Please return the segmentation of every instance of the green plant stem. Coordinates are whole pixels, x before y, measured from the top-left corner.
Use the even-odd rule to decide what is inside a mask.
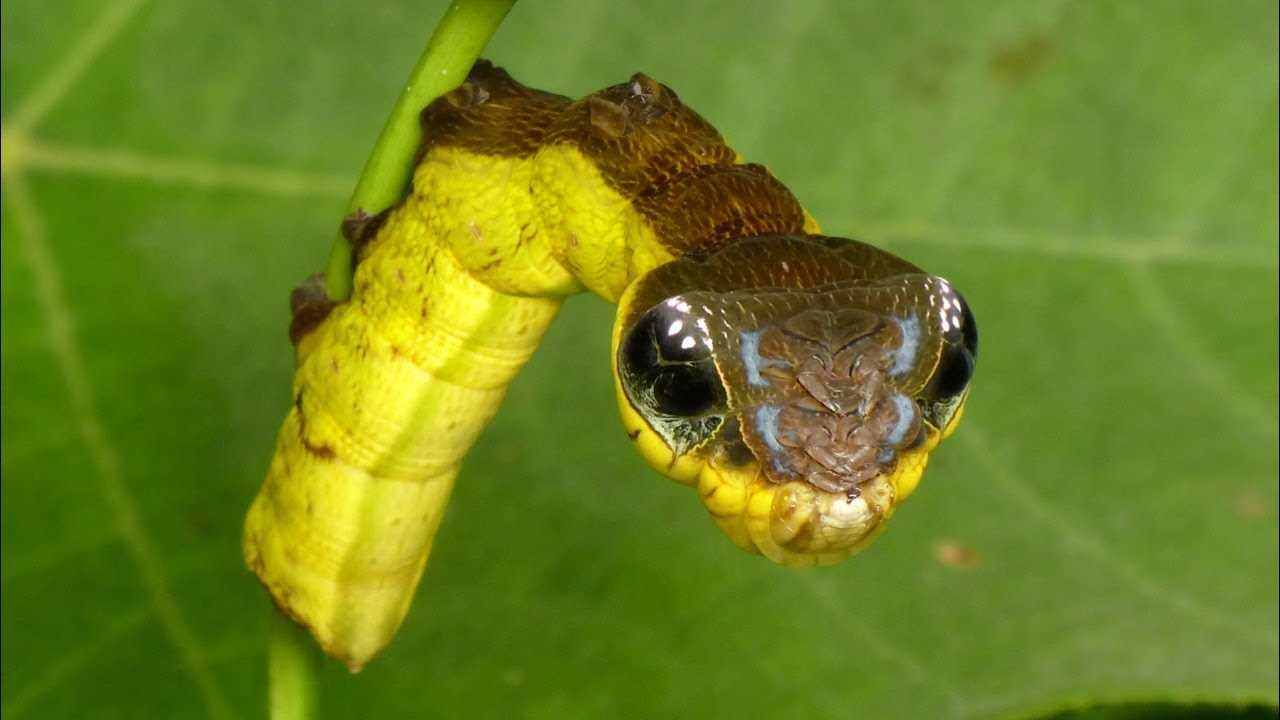
[[[315,717],[316,673],[322,655],[306,630],[292,621],[276,608],[272,607],[269,635],[268,658],[269,718],[273,720],[309,720]]]
[[[347,209],[348,215],[361,210],[371,216],[398,202],[409,182],[421,136],[418,118],[421,109],[439,96],[460,85],[497,28],[513,6],[516,0],[454,0],[441,18],[388,119],[358,181]],[[323,657],[307,631],[273,608],[268,648],[269,717],[273,720],[309,720],[315,716],[317,682],[316,672]],[[327,295],[336,302],[348,299],[352,290],[352,250],[348,241],[339,233],[330,254],[325,277]]]
[[[418,117],[421,110],[434,99],[460,85],[487,43],[514,4],[515,0],[454,0],[438,24],[382,131],[361,175],[347,209],[349,214],[359,211],[374,215],[399,201],[410,179],[414,158],[421,139]],[[352,286],[352,251],[349,243],[340,233],[330,254],[325,277],[327,295],[334,301],[343,301],[350,297]]]

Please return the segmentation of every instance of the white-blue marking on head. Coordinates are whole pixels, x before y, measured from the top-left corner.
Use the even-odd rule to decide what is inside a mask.
[[[769,449],[774,452],[782,452],[783,448],[778,439],[778,419],[780,412],[780,407],[768,404],[758,406],[755,415],[755,422],[757,431],[760,435]]]
[[[740,331],[741,347],[741,354],[748,383],[756,387],[766,387],[770,384],[762,377],[761,370],[768,367],[780,365],[781,363],[763,358],[759,353],[760,331]]]
[[[776,471],[787,473],[787,469],[779,456],[785,451],[778,439],[778,419],[781,408],[777,406],[767,404],[757,407],[754,418],[756,429],[773,455],[770,463]]]
[[[910,427],[915,416],[915,404],[911,399],[900,393],[896,393],[891,396],[897,415],[895,424],[890,432],[885,438],[885,442],[891,445],[896,445],[902,441]]]
[[[920,341],[920,324],[918,319],[914,314],[908,318],[895,320],[899,327],[902,335],[902,345],[893,352],[894,364],[890,371],[893,376],[900,376],[910,371],[914,364],[918,352]]]

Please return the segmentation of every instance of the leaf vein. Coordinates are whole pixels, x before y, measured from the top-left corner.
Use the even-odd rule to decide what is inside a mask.
[[[989,480],[1008,498],[1021,507],[1029,517],[1051,530],[1055,539],[1063,546],[1088,557],[1097,568],[1103,569],[1127,585],[1140,596],[1156,604],[1165,606],[1195,620],[1232,631],[1241,643],[1255,644],[1266,639],[1258,636],[1257,629],[1235,619],[1228,614],[1204,605],[1173,587],[1161,583],[1149,576],[1128,560],[1119,556],[1091,532],[1055,510],[1040,497],[1007,466],[996,458],[987,435],[972,419],[968,419],[960,435],[985,471]]]
[[[25,714],[43,698],[73,679],[99,654],[116,642],[121,640],[142,626],[152,613],[148,607],[138,607],[123,613],[96,635],[93,642],[87,642],[60,655],[57,661],[46,666],[35,681],[25,684],[9,701],[0,713],[11,720]]]
[[[66,384],[79,433],[96,467],[101,491],[139,572],[148,596],[166,632],[195,682],[209,713],[215,720],[231,716],[217,681],[208,668],[199,642],[174,598],[154,544],[140,518],[135,499],[124,480],[119,454],[109,439],[95,404],[89,379],[75,336],[75,318],[66,300],[57,268],[49,248],[42,220],[21,176],[15,175],[8,178],[6,197],[10,202],[18,228],[19,246],[34,280],[38,301],[45,317],[50,347]]]
[[[1132,266],[1128,274],[1145,311],[1167,338],[1177,349],[1175,355],[1186,360],[1192,372],[1201,384],[1224,400],[1224,405],[1237,414],[1252,431],[1273,438],[1280,429],[1276,416],[1263,404],[1248,394],[1233,381],[1218,359],[1214,358],[1193,336],[1190,330],[1171,308],[1169,299],[1143,264]]]
[[[70,49],[67,53],[49,72],[35,89],[21,104],[15,112],[9,124],[12,131],[16,133],[31,131],[62,100],[102,51],[108,48],[141,7],[146,0],[116,0],[91,24],[90,28]]]
[[[324,197],[343,198],[351,193],[352,180],[340,176],[305,172],[291,169],[222,163],[201,159],[171,158],[137,153],[125,150],[64,145],[33,140],[22,149],[21,158],[26,167],[40,170],[142,180],[160,183],[182,184],[200,187],[238,189],[272,195],[312,195]]]

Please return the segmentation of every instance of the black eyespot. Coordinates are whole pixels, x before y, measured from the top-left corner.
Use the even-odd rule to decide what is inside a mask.
[[[942,331],[940,337],[941,353],[926,386],[915,399],[928,425],[940,431],[950,427],[960,407],[974,372],[978,347],[978,330],[971,308],[962,296],[943,278],[932,277],[930,281],[929,311],[933,322],[938,322]]]
[[[969,353],[972,359],[976,359],[978,352],[978,329],[973,315],[968,303],[957,292],[957,299],[960,301],[962,322],[961,328],[964,347]]]
[[[625,377],[647,372],[659,364],[658,347],[654,333],[654,321],[649,315],[645,315],[633,328],[625,339],[620,352],[620,369]]]
[[[666,362],[693,362],[709,359],[710,355],[709,343],[704,332],[696,326],[696,320],[685,313],[680,313],[677,308],[660,307],[651,315],[660,358]]]
[[[719,398],[719,380],[715,373],[714,367],[707,367],[701,364],[675,365],[661,368],[653,379],[652,386],[652,393],[655,409],[664,414],[679,417],[693,417],[704,413],[713,408]]]
[[[932,402],[945,402],[955,398],[964,392],[972,376],[974,368],[974,359],[967,347],[947,345],[925,393],[925,398]]]
[[[646,313],[637,321],[626,340],[622,355],[633,368],[643,368],[665,363],[694,362],[710,358],[710,343],[705,331],[698,325],[698,319],[689,313],[692,309],[687,303],[668,301],[655,307]]]
[[[630,403],[664,439],[677,455],[697,446],[720,426],[727,404],[726,393],[716,367],[706,321],[693,306],[677,297],[663,301],[640,317],[622,339],[618,353],[618,376]]]
[[[661,414],[676,417],[690,417],[706,413],[723,400],[724,392],[711,357],[710,341],[688,303],[674,299],[659,304],[640,318],[626,337],[620,352],[620,370],[623,381],[633,399]]]

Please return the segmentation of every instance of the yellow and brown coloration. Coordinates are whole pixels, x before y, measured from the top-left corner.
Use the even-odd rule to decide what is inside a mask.
[[[824,237],[790,192],[761,166],[743,163],[712,126],[683,104],[670,89],[642,75],[577,101],[522,87],[501,70],[481,61],[463,85],[423,110],[425,140],[410,194],[399,206],[376,218],[356,218],[345,228],[358,247],[352,300],[333,306],[317,284],[304,285],[292,297],[297,365],[293,402],[262,490],[250,510],[244,536],[245,558],[282,610],[311,630],[325,651],[358,670],[390,641],[407,611],[461,462],[567,295],[587,289],[619,304],[612,353],[623,426],[649,463],[675,480],[694,485],[715,522],[742,548],[791,566],[833,563],[867,545],[918,482],[929,452],[956,427],[976,354],[976,330],[966,304],[945,282],[869,245]]]

